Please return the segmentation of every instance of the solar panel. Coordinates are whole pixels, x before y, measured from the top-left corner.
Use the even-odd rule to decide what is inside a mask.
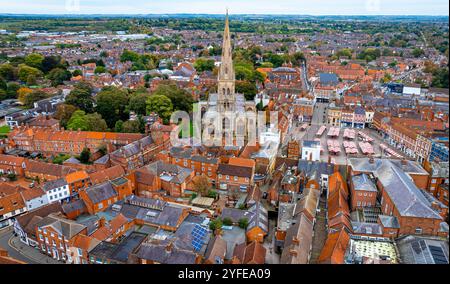
[[[205,242],[205,236],[207,235],[208,231],[206,228],[198,224],[197,223],[191,233],[192,237],[192,246],[193,246],[195,251],[199,251],[201,249]]]
[[[429,245],[429,248],[434,261],[437,264],[447,264],[448,262],[448,261],[441,247]]]

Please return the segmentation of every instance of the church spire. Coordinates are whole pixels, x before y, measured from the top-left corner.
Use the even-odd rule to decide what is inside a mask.
[[[223,37],[222,55],[221,66],[219,72],[219,81],[222,80],[234,80],[234,71],[232,57],[232,51],[230,31],[229,27],[229,23],[228,8],[226,14],[225,27]]]

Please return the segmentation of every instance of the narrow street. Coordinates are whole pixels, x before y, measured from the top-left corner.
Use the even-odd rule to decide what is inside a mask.
[[[326,197],[322,195],[319,201],[319,206],[320,212],[316,216],[316,223],[314,228],[314,232],[312,248],[310,262],[312,264],[316,264],[326,240],[327,236],[326,223]]]
[[[8,227],[8,228],[0,230],[0,247],[8,251],[9,256],[29,264],[61,264],[61,263],[43,254],[35,248],[28,246],[20,241],[19,237],[15,237],[12,227]]]

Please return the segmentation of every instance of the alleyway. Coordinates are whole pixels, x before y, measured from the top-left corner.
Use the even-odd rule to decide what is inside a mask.
[[[319,202],[319,206],[320,212],[316,216],[316,222],[314,230],[315,231],[313,239],[313,242],[310,263],[312,264],[316,264],[319,257],[322,249],[327,237],[326,222],[326,197],[322,195]]]

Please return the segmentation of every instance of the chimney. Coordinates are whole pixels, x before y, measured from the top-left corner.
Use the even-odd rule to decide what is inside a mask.
[[[173,244],[170,242],[165,248],[166,253],[171,253],[172,252]]]
[[[103,217],[101,218],[100,218],[98,222],[99,224],[99,228],[101,228],[105,226],[106,222],[105,218]]]
[[[403,158],[401,161],[401,165],[404,166],[408,165],[407,164],[407,162],[406,158]]]
[[[433,201],[432,203],[431,201],[431,208],[436,210],[440,210],[440,209],[439,205],[437,201]]]

